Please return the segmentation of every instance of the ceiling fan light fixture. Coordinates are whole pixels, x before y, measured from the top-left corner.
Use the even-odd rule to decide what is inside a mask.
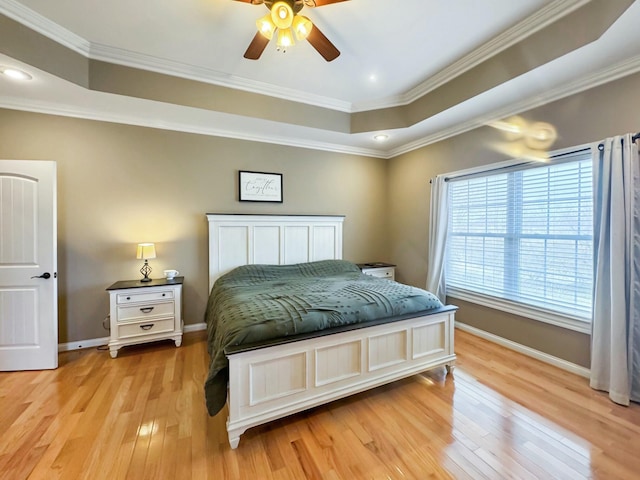
[[[281,52],[286,53],[286,49],[291,46],[295,44],[293,34],[290,28],[286,28],[284,29],[278,29],[277,38],[277,47],[278,51],[283,51]]]
[[[310,33],[313,28],[313,24],[306,16],[296,15],[293,20],[292,25],[296,38],[300,41],[306,40]]]
[[[273,38],[274,33],[276,29],[276,25],[272,22],[271,14],[268,14],[261,18],[256,21],[256,25],[259,32],[266,38],[270,40]]]
[[[294,17],[294,13],[292,8],[290,4],[284,1],[277,1],[271,8],[271,19],[278,29],[287,29],[291,27]]]
[[[256,21],[257,31],[243,55],[247,60],[258,60],[271,40],[276,36],[277,50],[283,52],[288,48],[294,45],[294,34],[299,42],[305,40],[328,62],[335,60],[341,53],[335,46],[309,18],[298,14],[303,7],[319,7],[348,0],[235,0],[240,2],[266,6],[269,10],[268,15]]]
[[[505,138],[510,141],[513,141],[521,139],[528,127],[527,121],[523,118],[519,116],[513,116],[505,120],[494,122],[490,125],[504,132]]]
[[[554,143],[557,138],[557,131],[554,126],[546,122],[534,122],[529,128],[526,133],[524,141],[529,148],[541,150],[547,149]]]

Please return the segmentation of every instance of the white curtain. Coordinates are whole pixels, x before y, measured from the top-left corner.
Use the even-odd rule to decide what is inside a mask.
[[[430,215],[429,224],[429,241],[428,264],[427,280],[426,289],[433,293],[445,304],[446,290],[444,271],[446,239],[448,230],[448,186],[444,176],[438,176],[431,181]]]
[[[640,171],[638,145],[633,142],[631,134],[607,139],[601,143],[601,149],[597,144],[592,146],[593,159],[594,215],[594,290],[590,384],[592,388],[609,392],[610,398],[617,403],[628,406],[630,400],[640,401]]]

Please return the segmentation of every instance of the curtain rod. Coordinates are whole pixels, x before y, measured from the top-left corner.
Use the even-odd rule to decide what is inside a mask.
[[[529,161],[503,167],[501,167],[484,171],[483,174],[485,173],[503,170],[513,168],[520,166],[525,165],[532,163],[539,163],[534,161]],[[589,148],[583,148],[573,151],[567,152],[549,157],[551,158],[578,153],[589,150]],[[478,173],[471,173],[453,177],[445,177],[445,181],[447,182],[453,178],[457,179],[475,175]],[[640,138],[640,132],[639,132],[632,136],[632,141],[635,142]],[[601,151],[604,147],[601,143],[597,148]],[[434,181],[430,178],[429,182],[431,185]]]
[[[543,165],[543,162],[534,160],[519,163],[487,170],[481,172],[477,172],[450,177],[445,177],[445,182],[455,179],[466,178],[464,177],[475,176],[479,174],[483,175],[488,173],[497,172],[503,170],[511,169],[519,167],[524,165],[537,164]],[[565,152],[549,157],[551,159],[568,155],[584,152],[590,150],[590,148],[581,148],[573,151]],[[429,183],[432,183],[432,179],[430,179]]]
[[[639,132],[634,135],[633,135],[631,139],[634,144],[639,138],[640,140],[640,132]],[[603,151],[604,149],[604,143],[603,145],[602,143],[598,145],[598,149],[599,151]],[[625,139],[621,139],[622,144],[624,140]]]

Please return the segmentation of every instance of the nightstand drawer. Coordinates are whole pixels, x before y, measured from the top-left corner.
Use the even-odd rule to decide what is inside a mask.
[[[117,297],[117,304],[123,304],[154,301],[161,300],[165,300],[173,299],[174,295],[172,290],[168,290],[164,291],[140,293],[118,294]]]
[[[133,337],[174,331],[175,320],[173,318],[169,319],[154,320],[146,322],[141,322],[118,325],[118,338],[124,338]]]
[[[375,262],[371,263],[356,264],[361,269],[362,273],[371,276],[393,280],[395,280],[395,265],[381,262]]]
[[[175,310],[175,302],[161,302],[163,303],[142,304],[123,307],[117,307],[118,313],[117,318],[118,322],[129,321],[133,319],[138,319],[142,320],[145,317],[156,317],[160,316],[164,317],[169,316],[174,316]]]
[[[388,268],[363,269],[363,273],[368,275],[376,277],[394,279],[394,270],[393,266]]]

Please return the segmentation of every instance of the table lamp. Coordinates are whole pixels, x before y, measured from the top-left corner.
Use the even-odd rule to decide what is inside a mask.
[[[154,243],[141,243],[137,245],[137,250],[136,259],[144,259],[144,263],[140,270],[144,277],[139,281],[144,282],[148,282],[152,280],[149,276],[152,270],[148,263],[148,259],[156,258],[156,254],[155,247]]]

